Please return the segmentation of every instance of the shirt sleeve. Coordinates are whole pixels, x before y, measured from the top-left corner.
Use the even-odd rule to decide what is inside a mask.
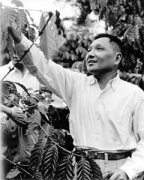
[[[139,90],[138,95],[137,101],[133,115],[133,127],[132,127],[134,131],[135,136],[137,141],[137,146],[133,153],[132,152],[132,157],[128,158],[124,164],[120,169],[124,170],[131,180],[132,179],[133,179],[139,175],[144,171],[144,94],[141,90],[140,92]]]
[[[43,86],[47,87],[47,89],[51,91],[58,96],[63,99],[65,103],[69,106],[70,106],[71,99],[75,82],[79,73],[76,73],[71,71],[67,69],[65,69],[61,66],[55,63],[51,60],[47,60],[41,50],[34,45],[30,48],[30,50],[22,60],[29,71],[32,75],[36,77]],[[23,35],[21,43],[17,44],[16,47],[17,52],[20,57],[24,54],[25,51],[30,47],[32,43],[24,36]]]

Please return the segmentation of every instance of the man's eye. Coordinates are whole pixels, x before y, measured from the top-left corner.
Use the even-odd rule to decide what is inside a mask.
[[[99,50],[103,50],[103,48],[98,47],[95,49]]]
[[[92,49],[88,49],[88,52],[92,51],[90,50]]]

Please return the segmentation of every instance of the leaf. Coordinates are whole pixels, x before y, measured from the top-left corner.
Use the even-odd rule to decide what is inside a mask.
[[[39,127],[39,126],[41,123],[41,116],[38,110],[36,109],[35,108],[34,113],[32,113],[28,119],[29,124],[28,127],[27,132],[26,130],[26,135],[29,135],[33,133],[35,129],[35,128]]]
[[[100,21],[101,20],[104,19],[105,16],[107,11],[107,6],[103,6],[100,11],[99,16]]]
[[[36,172],[34,178],[33,176],[33,180],[43,180],[41,172]]]
[[[7,29],[7,26],[12,22],[16,22],[17,20],[18,14],[17,10],[12,8],[7,7],[2,10],[0,16],[1,14],[1,24],[2,30],[4,33]]]
[[[125,32],[123,36],[123,38],[127,38],[126,37],[131,29],[133,29],[133,26],[129,26]]]
[[[82,157],[81,159],[80,157],[80,161],[79,159],[77,166],[78,164],[77,171],[77,179],[80,180],[91,180],[92,176],[92,172],[90,164],[88,160],[84,157]]]
[[[70,56],[68,52],[64,52],[63,57],[64,59],[68,60]]]
[[[87,160],[89,161],[92,171],[92,180],[103,180],[103,176],[100,168],[96,162],[92,159]]]
[[[63,158],[59,164],[56,172],[56,179],[63,180],[63,179],[66,180],[72,180],[74,176],[74,172],[73,159],[71,158],[74,158],[70,155],[68,155],[64,157]]]
[[[20,32],[25,26],[29,26],[29,22],[27,16],[26,11],[22,9],[19,9],[18,11],[18,15],[17,26],[18,26],[17,28]]]
[[[19,0],[11,0],[11,3],[16,5],[18,7],[23,7],[23,3]]]
[[[12,8],[5,8],[3,9],[2,9],[0,14],[1,22],[0,21],[1,27],[1,43],[2,41],[1,46],[3,51],[5,49],[7,45],[8,35],[7,27],[12,23],[10,22],[16,22],[17,18],[17,11]],[[12,44],[10,40],[9,42],[9,46],[12,46]]]
[[[83,51],[83,49],[80,45],[76,50],[77,54],[80,53],[84,52]]]
[[[47,151],[51,146],[55,144],[51,139],[53,139],[57,144],[57,135],[54,140],[53,138],[55,137],[52,137],[52,134],[50,133],[54,133],[55,135],[55,128],[54,130],[53,126],[49,125],[48,128],[48,132],[49,136],[47,137],[47,141],[45,145],[44,150]],[[46,132],[47,132],[47,131],[46,130]]]
[[[37,143],[35,144],[34,148],[31,153],[29,165],[29,167],[34,174],[36,173],[41,163],[42,156],[43,154],[44,140],[43,139],[39,139]]]
[[[106,18],[108,19],[109,26],[111,26],[115,27],[117,19],[116,18],[117,15],[116,14],[113,10],[112,8],[109,8],[108,14]]]
[[[42,175],[44,178],[45,179],[49,179],[53,180],[54,176],[55,176],[56,168],[58,160],[58,150],[56,145],[53,145],[44,153],[42,161],[42,167],[41,169]]]
[[[46,123],[46,124],[44,124],[41,126],[42,128],[39,130],[39,139],[42,139],[44,138],[47,137],[47,134],[49,135],[50,134],[50,128],[52,127],[49,124]],[[46,133],[48,133],[46,134]]]
[[[49,137],[48,135],[47,140],[45,147],[44,148],[45,152],[46,151],[53,145],[56,143],[63,147],[65,147],[66,141],[65,137],[65,133],[61,130],[57,129],[54,129],[52,125],[51,127],[50,124],[47,129]]]
[[[81,58],[84,59],[86,57],[87,53],[86,49],[84,47],[82,50]]]
[[[12,82],[18,85],[26,92],[29,97],[30,95],[26,87],[22,84],[17,82]]]

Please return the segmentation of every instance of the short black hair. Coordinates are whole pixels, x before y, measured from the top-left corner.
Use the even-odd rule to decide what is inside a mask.
[[[101,33],[97,35],[94,37],[94,40],[101,38],[105,38],[105,37],[110,39],[110,42],[113,42],[117,44],[123,56],[123,44],[121,40],[116,36],[106,33]]]

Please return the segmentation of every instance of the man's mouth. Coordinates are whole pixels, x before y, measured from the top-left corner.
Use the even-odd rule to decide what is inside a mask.
[[[88,62],[89,65],[92,64],[98,63],[96,62],[98,61],[94,60],[89,59]]]

